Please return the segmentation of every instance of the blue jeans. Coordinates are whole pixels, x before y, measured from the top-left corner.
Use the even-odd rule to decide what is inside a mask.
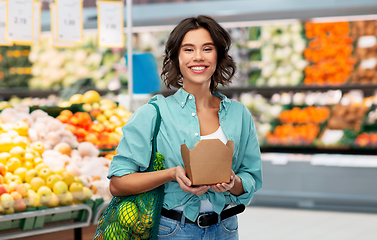
[[[236,215],[222,221],[219,223],[210,226],[206,228],[201,228],[197,225],[186,223],[184,217],[181,222],[162,216],[161,215],[159,228],[158,233],[158,239],[190,240],[238,240],[238,221]]]

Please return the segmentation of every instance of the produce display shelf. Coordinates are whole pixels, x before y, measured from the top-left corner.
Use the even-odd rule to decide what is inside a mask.
[[[90,205],[93,200],[87,204],[83,204],[45,209],[28,209],[31,211],[0,216],[0,240],[12,239],[60,231],[71,229],[75,229],[89,226],[92,215],[92,209],[93,205]]]
[[[324,210],[354,211],[359,212],[377,212],[377,193],[375,183],[377,180],[376,172],[377,166],[377,159],[372,156],[359,156],[336,154],[293,154],[269,153],[267,158],[262,156],[263,181],[263,188],[255,194],[251,203],[251,205],[302,208]]]
[[[377,88],[377,84],[347,84],[343,85],[326,85],[322,86],[314,85],[308,85],[286,86],[272,86],[274,87],[266,86],[258,86],[236,87],[219,87],[219,91],[229,97],[231,97],[235,94],[239,94],[241,93],[254,91],[262,95],[267,98],[271,97],[273,94],[281,92],[291,92],[322,91],[335,90],[348,91],[356,89],[363,90],[366,96],[372,95]],[[165,88],[161,88],[160,94],[167,96],[174,94],[176,90],[170,90]]]

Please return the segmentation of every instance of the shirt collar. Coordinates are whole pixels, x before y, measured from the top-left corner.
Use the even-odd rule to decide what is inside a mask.
[[[183,108],[186,104],[190,96],[193,96],[187,92],[181,87],[177,91],[174,95],[174,97],[181,107]],[[212,94],[222,99],[221,104],[226,111],[227,111],[231,103],[230,99],[225,96],[225,95],[218,92],[214,92],[216,93]]]

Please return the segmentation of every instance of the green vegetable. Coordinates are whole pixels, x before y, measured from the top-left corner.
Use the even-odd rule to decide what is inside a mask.
[[[164,165],[165,159],[163,155],[157,152],[156,153],[156,159],[154,161],[155,164],[154,169],[156,171],[163,170],[165,169]]]

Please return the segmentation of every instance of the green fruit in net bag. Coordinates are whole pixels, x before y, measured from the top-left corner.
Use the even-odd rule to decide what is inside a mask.
[[[139,219],[139,213],[138,208],[135,203],[131,202],[122,202],[118,207],[117,213],[119,222],[122,227],[127,229],[128,228],[133,228]]]
[[[118,222],[114,222],[107,226],[104,232],[104,240],[113,240],[117,239],[121,240],[128,239],[128,238],[125,231],[123,231],[123,229]]]

